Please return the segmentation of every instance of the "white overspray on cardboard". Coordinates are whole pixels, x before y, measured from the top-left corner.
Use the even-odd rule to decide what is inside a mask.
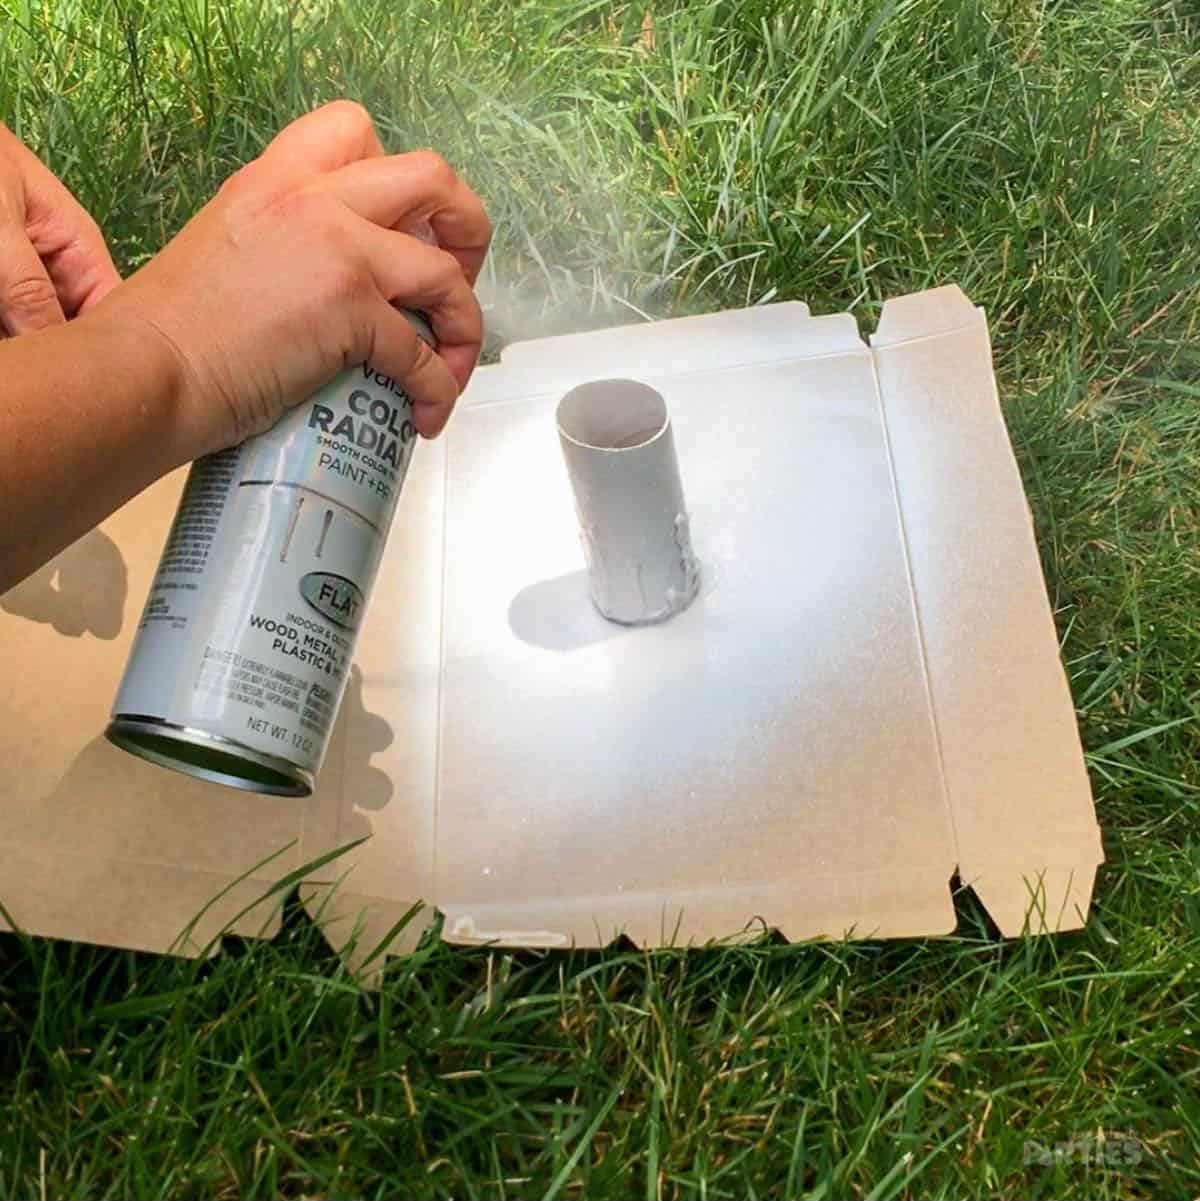
[[[316,794],[304,800],[249,796],[142,764],[105,744],[100,734],[183,477],[164,479],[0,601],[0,746],[9,768],[0,790],[0,903],[30,933],[197,954],[224,930],[269,936],[278,925],[278,898],[263,893],[301,865],[368,834],[366,840],[312,874],[304,893],[331,941],[363,957],[417,901],[445,913],[444,938],[531,946],[602,945],[622,932],[644,946],[709,940],[772,926],[791,939],[920,935],[953,929],[952,874],[973,887],[1004,934],[1070,929],[1083,923],[1102,852],[1083,758],[1025,499],[998,406],[984,316],[954,287],[891,300],[868,347],[848,315],[814,318],[794,303],[510,346],[500,365],[479,370],[445,438],[418,448],[360,642],[357,665]],[[663,625],[626,628],[605,620],[590,603],[569,480],[556,441],[554,406],[577,383],[617,375],[644,380],[669,406],[703,581],[694,603]],[[426,924],[417,920],[390,947],[403,951]]]

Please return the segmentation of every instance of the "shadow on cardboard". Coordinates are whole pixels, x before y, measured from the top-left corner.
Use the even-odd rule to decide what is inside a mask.
[[[118,856],[122,848],[148,861],[177,862],[180,854],[180,827],[189,828],[188,842],[202,861],[205,822],[194,823],[194,815],[212,811],[212,848],[230,847],[229,802],[276,812],[282,807],[294,808],[298,836],[305,806],[312,806],[308,820],[321,843],[310,851],[314,856],[372,833],[368,813],[382,810],[395,794],[391,778],[371,762],[374,756],[393,742],[393,729],[383,717],[365,710],[360,671],[353,669],[331,741],[331,747],[313,798],[264,798],[148,763],[110,744],[99,730],[83,747],[43,803],[44,835],[109,849]],[[267,820],[262,847],[249,838],[244,848],[257,859],[268,853],[274,838],[274,823]],[[56,830],[58,814],[72,814],[70,829]],[[234,873],[248,869],[251,862],[228,865]],[[88,834],[88,821],[96,822],[98,829]],[[105,805],[95,805],[96,797],[108,798]]]
[[[598,644],[628,632],[630,628],[610,621],[601,616],[591,601],[587,570],[579,571],[540,581],[521,590],[512,600],[508,614],[510,628],[523,642],[540,648],[557,651],[571,651]]]
[[[120,550],[110,537],[98,528],[77,541],[40,569],[0,597],[0,608],[11,615],[51,626],[59,633],[72,638],[86,634],[105,640],[115,639],[120,634],[128,588],[128,572]]]

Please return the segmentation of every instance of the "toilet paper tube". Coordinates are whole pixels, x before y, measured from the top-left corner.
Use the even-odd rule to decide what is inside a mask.
[[[691,544],[690,529],[668,411],[663,397],[651,387],[632,380],[611,379],[588,382],[569,391],[557,408],[558,431],[576,503],[593,602],[604,617],[627,625],[659,622],[685,609],[699,590],[700,571]]]

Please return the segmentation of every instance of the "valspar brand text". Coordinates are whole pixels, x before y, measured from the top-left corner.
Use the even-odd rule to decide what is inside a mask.
[[[109,737],[120,746],[169,766],[261,792],[310,792],[347,681],[354,644],[417,435],[410,400],[398,382],[366,363],[346,370],[263,435],[194,463],[152,585],[114,711]]]

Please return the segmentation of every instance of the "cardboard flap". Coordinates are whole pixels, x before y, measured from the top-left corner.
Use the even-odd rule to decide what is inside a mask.
[[[962,880],[973,885],[1004,933],[1020,933],[1030,902],[1029,879],[1044,879],[1046,918],[1074,925],[1085,908],[1095,868],[1103,859],[1090,787],[1029,511],[998,403],[986,326],[956,288],[906,298],[893,309],[892,340],[873,341],[947,790]]]
[[[873,348],[880,349],[915,339],[949,333],[966,326],[986,323],[981,309],[974,305],[957,285],[945,286],[891,299],[885,302],[877,328],[870,340]]]
[[[895,873],[879,872],[737,887],[705,887],[701,879],[691,891],[654,890],[622,895],[539,898],[472,905],[445,903],[444,939],[457,945],[603,948],[621,936],[641,947],[690,946],[758,937],[774,929],[790,942],[820,939],[908,937],[952,932],[956,917],[944,868],[916,869]]]
[[[561,394],[585,380],[610,376],[643,378],[685,376],[757,363],[770,363],[863,351],[865,347],[852,314],[844,313],[810,318],[806,306],[793,302],[781,304],[558,337],[518,344],[506,348],[500,366],[478,369],[462,400],[469,405]]]
[[[1044,863],[1045,855],[1032,856],[1026,863],[991,862],[976,875],[964,878],[963,882],[971,886],[1002,934],[1007,937],[1060,932],[1082,928],[1086,923],[1100,854],[1085,857],[1075,864]]]
[[[414,951],[425,933],[433,924],[437,914],[431,906],[406,905],[390,898],[360,894],[344,886],[306,883],[300,889],[302,904],[328,943],[343,956],[348,966],[365,986],[374,986],[388,959]]]
[[[508,367],[540,367],[552,362],[572,363],[580,371],[610,371],[614,362],[628,362],[630,370],[642,370],[644,361],[658,366],[680,351],[699,367],[723,365],[774,358],[783,355],[802,324],[809,316],[809,306],[798,300],[652,322],[633,323],[610,328],[510,343],[501,351],[501,362]]]

